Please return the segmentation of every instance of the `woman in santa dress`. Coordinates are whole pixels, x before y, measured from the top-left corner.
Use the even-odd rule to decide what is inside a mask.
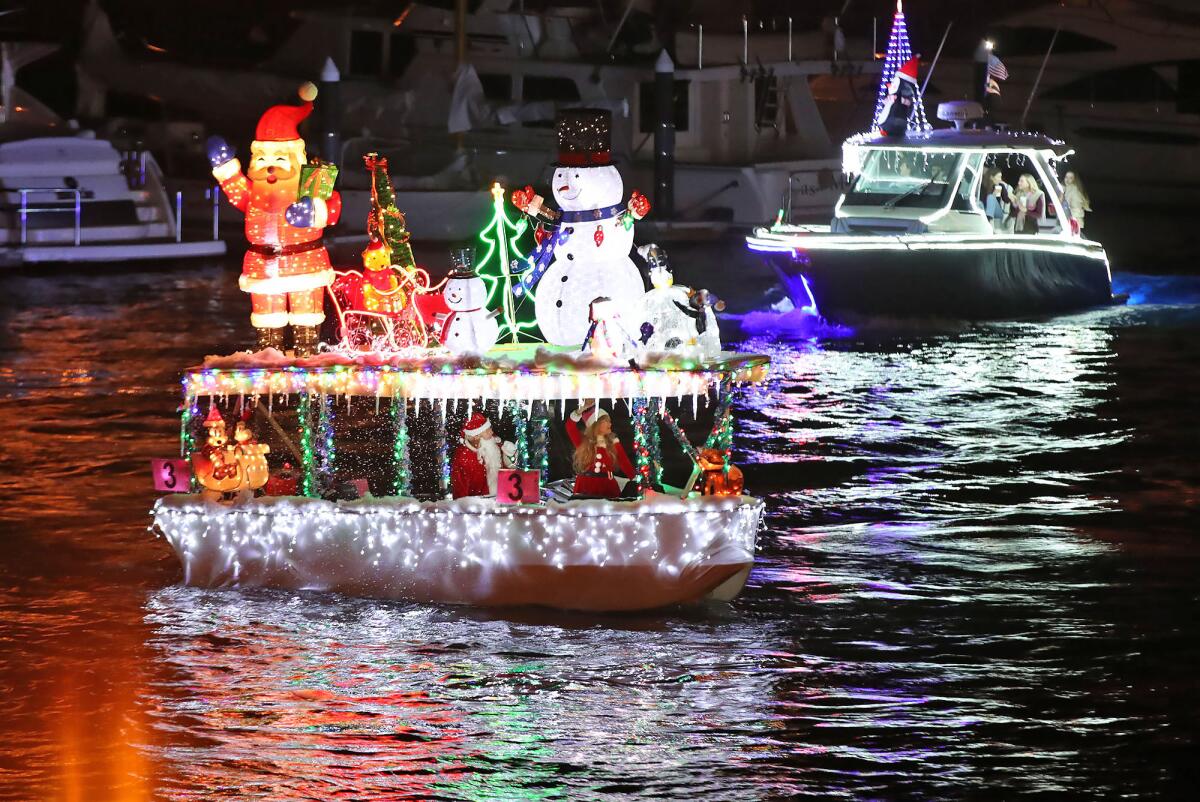
[[[619,498],[626,483],[635,476],[634,468],[621,443],[612,432],[612,424],[607,411],[593,403],[582,409],[572,412],[567,427],[567,434],[576,448],[573,463],[576,474],[573,492],[578,495],[608,498]],[[614,468],[619,468],[625,477],[614,477]]]

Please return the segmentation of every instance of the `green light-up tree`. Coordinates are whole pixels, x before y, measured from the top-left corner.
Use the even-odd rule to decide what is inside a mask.
[[[505,207],[504,189],[496,182],[490,190],[493,198],[493,213],[488,225],[478,234],[482,246],[482,255],[473,266],[488,288],[488,308],[501,310],[500,339],[513,343],[542,341],[536,324],[531,294],[514,296],[511,266],[514,260],[521,262],[525,257],[519,241],[528,231],[527,221],[522,217],[511,219]]]

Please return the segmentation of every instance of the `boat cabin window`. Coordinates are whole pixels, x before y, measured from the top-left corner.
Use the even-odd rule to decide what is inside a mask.
[[[567,77],[553,76],[526,75],[523,80],[523,88],[522,99],[526,102],[544,101],[573,102],[580,100],[580,94],[575,80]]]
[[[352,76],[379,76],[383,67],[383,47],[384,41],[382,32],[371,30],[353,30],[350,35],[349,69]]]
[[[983,160],[983,154],[969,154],[963,167],[963,172],[952,201],[951,208],[956,211],[973,212],[982,212],[977,189],[981,178],[981,167]]]
[[[961,154],[887,149],[876,149],[867,151],[862,170],[846,196],[845,203],[851,205],[876,205],[891,208],[918,208],[933,209],[943,206],[945,195],[953,182]]]
[[[414,37],[407,34],[395,33],[390,36],[388,60],[389,72],[391,76],[400,77],[405,73],[417,54],[417,45]]]

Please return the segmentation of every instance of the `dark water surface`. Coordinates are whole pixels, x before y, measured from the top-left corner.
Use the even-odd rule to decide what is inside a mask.
[[[178,586],[181,574],[166,544],[146,531],[151,500],[147,460],[176,448],[179,370],[209,352],[228,351],[243,335],[245,303],[228,268],[190,266],[163,271],[2,276],[0,387],[0,798],[28,800],[260,799],[694,799],[1054,797],[1159,798],[1189,795],[1197,778],[1200,450],[1200,291],[1189,280],[1118,276],[1140,305],[1041,322],[867,331],[822,341],[774,342],[769,315],[760,315],[747,348],[767,350],[776,360],[772,383],[747,395],[739,406],[737,446],[750,490],[768,498],[768,517],[750,587],[731,605],[630,617],[483,611],[282,592],[211,592]],[[769,275],[723,277],[760,310],[772,303]]]

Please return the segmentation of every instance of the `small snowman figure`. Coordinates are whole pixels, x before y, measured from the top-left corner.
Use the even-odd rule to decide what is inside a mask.
[[[629,257],[633,242],[633,222],[649,212],[649,202],[637,191],[627,203],[623,201],[624,190],[621,176],[611,159],[611,111],[592,109],[569,109],[561,111],[556,123],[559,153],[552,186],[553,197],[561,210],[552,261],[535,289],[535,312],[538,325],[547,342],[557,345],[577,345],[585,339],[589,326],[589,308],[593,300],[604,295],[631,320],[639,320],[645,285],[640,271]]]
[[[589,309],[589,327],[582,350],[603,361],[616,363],[628,361],[635,368],[634,356],[637,352],[637,345],[623,322],[617,304],[611,299],[603,296],[593,299]]]
[[[680,353],[714,357],[722,351],[719,332],[714,310],[724,309],[724,304],[716,300],[705,290],[676,285],[664,251],[654,243],[639,249],[639,253],[646,259],[653,288],[645,294],[644,305],[646,323],[652,328],[645,342],[645,351],[661,353]]]
[[[485,282],[471,267],[471,254],[466,250],[456,253],[454,270],[450,273],[442,292],[443,299],[448,310],[441,323],[439,340],[444,347],[457,354],[482,354],[494,346],[499,335],[498,310],[489,311],[486,307],[488,292]]]

